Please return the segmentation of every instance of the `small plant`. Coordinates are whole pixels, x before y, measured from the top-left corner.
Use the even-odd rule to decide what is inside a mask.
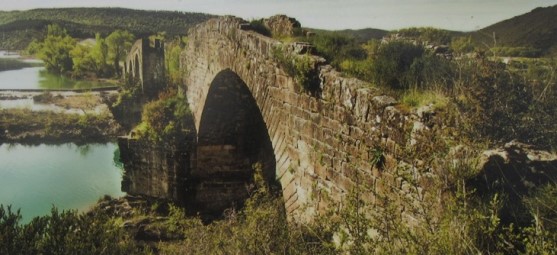
[[[318,89],[318,85],[316,86],[314,81],[316,73],[314,66],[314,62],[312,58],[307,54],[303,55],[295,55],[285,50],[283,46],[273,47],[272,55],[277,61],[286,73],[295,79],[296,83],[306,92],[310,93],[315,94]]]

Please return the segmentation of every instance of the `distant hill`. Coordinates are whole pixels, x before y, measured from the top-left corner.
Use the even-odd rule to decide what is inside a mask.
[[[520,51],[528,53],[533,52],[534,55],[552,55],[557,56],[557,5],[550,7],[543,7],[537,8],[529,12],[497,23],[473,32],[463,32],[438,29],[424,27],[412,28],[408,28],[390,31],[369,28],[356,30],[339,30],[335,31],[316,29],[308,29],[317,33],[330,33],[330,32],[355,38],[357,42],[362,43],[369,41],[371,39],[378,39],[396,34],[403,37],[412,38],[418,38],[429,42],[433,38],[441,39],[435,43],[447,44],[455,37],[471,35],[474,42],[478,45],[486,45],[490,47],[494,46],[493,34],[497,42],[497,47],[515,47],[520,48]]]
[[[436,45],[445,45],[449,44],[454,37],[461,36],[465,33],[461,32],[442,29],[431,27],[410,27],[397,30],[394,30],[389,33],[389,36],[393,37],[401,37],[411,39]]]
[[[369,28],[364,28],[366,29],[362,29],[352,30],[353,29],[339,30],[335,32],[339,32],[337,33],[353,36],[358,41],[363,43],[368,41],[372,39],[380,39],[384,37],[384,36],[388,34],[388,31],[379,29]]]
[[[543,54],[557,54],[557,5],[551,7],[537,8],[529,12],[497,23],[472,33],[474,40],[490,46],[494,45],[493,35],[495,35],[497,46],[518,47],[529,47],[537,49]]]
[[[79,38],[94,37],[95,33],[100,33],[105,36],[117,29],[128,30],[138,37],[164,32],[169,36],[186,34],[188,29],[194,25],[207,20],[215,16],[206,14],[165,11],[149,11],[118,8],[61,8],[57,9],[36,9],[25,11],[0,11],[0,49],[24,49],[30,41],[43,36],[47,25],[55,23],[65,28],[73,36]]]
[[[381,39],[390,32],[388,31],[379,29],[369,28],[360,29],[352,30],[354,29],[336,30],[328,30],[308,28],[311,31],[317,33],[336,33],[341,35],[348,36],[354,38],[357,42],[362,43],[366,42],[372,39]]]

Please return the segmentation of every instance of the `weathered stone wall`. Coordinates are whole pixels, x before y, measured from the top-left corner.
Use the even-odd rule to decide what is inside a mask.
[[[118,144],[120,151],[120,158],[125,167],[125,172],[122,183],[122,191],[136,195],[144,195],[148,196],[168,199],[180,203],[191,198],[194,194],[188,187],[188,183],[191,170],[190,165],[192,147],[193,143],[183,143],[179,146],[175,145],[159,144],[127,137],[118,137]]]
[[[219,72],[228,69],[237,74],[250,90],[261,112],[271,140],[276,162],[276,177],[282,185],[286,208],[290,215],[303,218],[329,206],[331,202],[340,205],[344,197],[359,183],[371,187],[365,199],[374,203],[375,196],[393,187],[400,196],[418,199],[424,188],[410,183],[425,183],[426,176],[411,164],[406,164],[399,155],[400,148],[409,148],[411,129],[427,132],[427,128],[418,121],[420,117],[403,113],[397,108],[395,99],[382,95],[379,91],[356,79],[343,77],[329,66],[321,65],[318,71],[321,84],[321,94],[318,98],[298,91],[296,81],[283,70],[273,56],[273,50],[280,42],[253,32],[240,29],[247,26],[245,21],[234,17],[223,17],[198,25],[189,32],[189,43],[183,54],[182,67],[185,72],[184,81],[188,99],[198,130],[211,83]],[[375,164],[377,151],[383,151],[379,164]],[[409,176],[412,180],[401,178],[402,174]]]

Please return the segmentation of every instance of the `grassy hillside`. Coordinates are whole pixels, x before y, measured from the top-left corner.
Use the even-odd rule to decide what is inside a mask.
[[[482,29],[473,33],[473,38],[483,44],[493,46],[494,42],[493,37],[494,33],[497,41],[497,46],[516,47],[528,47],[538,49],[543,54],[553,54],[557,53],[557,5],[551,7],[537,8],[527,13],[505,20]]]
[[[38,9],[23,11],[0,12],[0,48],[9,49],[24,49],[32,39],[42,37],[47,25],[55,23],[67,29],[71,36],[80,38],[93,37],[95,33],[100,33],[104,36],[117,29],[127,30],[138,36],[144,36],[164,32],[168,35],[176,35],[185,34],[191,26],[205,21],[215,16],[205,14],[164,11],[149,11],[118,8],[64,8],[60,9]]]

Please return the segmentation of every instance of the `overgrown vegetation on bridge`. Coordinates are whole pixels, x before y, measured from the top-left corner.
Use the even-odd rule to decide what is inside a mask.
[[[136,138],[149,140],[156,143],[167,142],[174,144],[184,140],[193,131],[192,114],[190,110],[185,96],[178,92],[176,88],[171,87],[160,93],[158,99],[150,102],[144,106],[142,114],[142,121],[132,132]]]
[[[287,73],[287,74],[295,78],[296,83],[302,86],[298,90],[302,92],[314,92],[316,88],[314,80],[316,75],[314,65],[315,67],[314,60],[308,55],[297,55],[287,51],[284,47],[279,47],[273,48],[272,54],[274,58]]]
[[[462,132],[467,133],[470,137],[494,144],[501,144],[514,139],[548,148],[554,148],[557,141],[557,137],[554,131],[557,127],[557,120],[548,116],[554,116],[557,110],[553,102],[557,97],[557,60],[553,58],[538,58],[532,59],[516,58],[507,64],[501,63],[500,47],[483,47],[474,44],[470,37],[451,37],[450,33],[429,28],[425,29],[414,28],[393,32],[398,37],[381,42],[374,39],[360,45],[354,38],[334,33],[325,33],[310,37],[309,41],[314,44],[318,54],[325,56],[329,62],[345,73],[369,82],[374,86],[380,87],[399,98],[410,107],[415,108],[431,104],[443,111],[449,111],[449,115],[457,118]],[[443,43],[448,43],[447,48],[438,49]]]

